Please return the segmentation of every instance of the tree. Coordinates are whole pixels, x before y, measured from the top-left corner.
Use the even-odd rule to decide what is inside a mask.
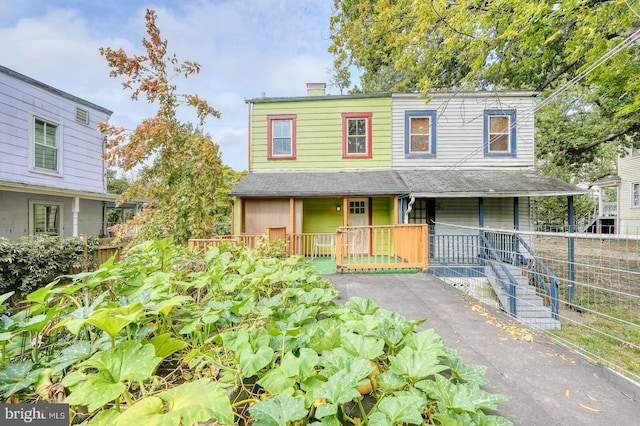
[[[145,200],[144,207],[134,218],[115,230],[119,237],[135,232],[134,242],[173,236],[176,242],[184,243],[190,238],[206,237],[212,233],[214,228],[214,200],[222,184],[223,166],[219,153],[219,148],[209,136],[191,124],[182,122],[177,119],[178,108],[185,105],[193,108],[201,126],[209,115],[218,118],[221,114],[196,95],[179,93],[173,81],[176,76],[187,78],[201,71],[199,64],[189,61],[180,63],[176,56],[167,54],[167,41],[161,38],[154,11],[148,9],[146,13],[146,26],[148,37],[141,40],[147,54],[129,56],[121,49],[101,48],[100,53],[106,58],[112,77],[124,77],[123,88],[132,91],[131,98],[135,101],[143,95],[149,103],[157,105],[158,109],[155,116],[145,119],[131,132],[108,123],[99,123],[99,130],[107,135],[107,150],[105,156],[109,166],[116,166],[125,171],[135,170],[137,177],[120,197],[119,202],[123,203],[136,196]]]
[[[528,89],[540,92],[543,102],[555,100],[558,95],[564,108],[557,111],[570,129],[580,132],[547,135],[539,153],[545,161],[577,170],[602,154],[601,147],[613,145],[613,155],[640,141],[640,50],[638,44],[640,21],[640,3],[628,0],[542,1],[530,2],[518,0],[420,0],[335,0],[335,12],[331,19],[332,45],[329,51],[344,62],[337,67],[355,65],[363,70],[361,83],[364,91],[394,91],[421,90],[427,95],[430,89],[466,90]]]
[[[111,194],[121,194],[125,192],[129,185],[129,181],[125,177],[117,178],[117,171],[113,169],[107,169],[107,192]]]

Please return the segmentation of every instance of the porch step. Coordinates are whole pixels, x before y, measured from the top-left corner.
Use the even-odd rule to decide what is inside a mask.
[[[547,330],[560,329],[560,322],[552,317],[551,309],[545,306],[543,298],[537,295],[535,287],[528,285],[529,281],[528,276],[522,274],[521,269],[512,265],[506,265],[509,270],[516,280],[517,284],[516,289],[516,316],[519,320],[533,328]],[[508,313],[509,309],[509,295],[504,289],[502,281],[495,274],[492,268],[488,266],[485,269],[485,275],[503,307]]]

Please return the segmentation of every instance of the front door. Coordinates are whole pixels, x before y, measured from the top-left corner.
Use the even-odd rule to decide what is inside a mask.
[[[357,229],[351,229],[348,243],[350,254],[368,254],[369,250],[369,229],[364,227],[369,226],[369,200],[366,198],[353,198],[348,200],[348,213],[347,222],[348,226],[362,226],[363,228]]]

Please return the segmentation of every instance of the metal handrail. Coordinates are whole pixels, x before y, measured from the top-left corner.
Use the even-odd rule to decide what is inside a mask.
[[[551,300],[551,305],[552,317],[557,320],[559,316],[559,302],[558,298],[559,290],[559,280],[555,275],[539,257],[534,252],[526,242],[518,235],[515,235],[519,243],[527,252],[529,255],[529,261],[523,263],[527,265],[528,270],[532,273],[537,282],[542,286]],[[550,285],[545,281],[542,275],[538,270],[537,267],[541,268],[544,272],[545,276],[550,278],[551,282]]]
[[[504,280],[500,280],[509,297],[509,314],[513,317],[517,317],[516,290],[517,282],[513,274],[508,269],[502,259],[487,238],[484,232],[480,232],[480,237],[484,249],[482,252],[483,256],[486,256],[489,261],[489,264],[498,278],[500,277],[499,272],[496,268],[496,264],[499,265],[508,280],[508,286]],[[487,251],[492,257],[487,256]]]

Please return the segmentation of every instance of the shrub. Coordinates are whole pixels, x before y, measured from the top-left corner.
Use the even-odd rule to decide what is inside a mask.
[[[18,294],[24,295],[52,281],[58,276],[81,270],[85,267],[95,269],[95,251],[98,245],[97,237],[77,238],[62,238],[51,236],[37,236],[16,241],[5,238],[0,238],[0,292],[14,291]]]

